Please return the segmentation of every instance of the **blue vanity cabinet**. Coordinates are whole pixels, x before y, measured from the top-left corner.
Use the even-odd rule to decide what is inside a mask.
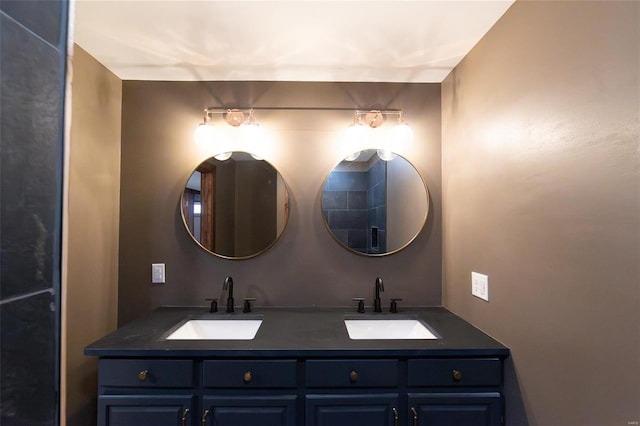
[[[507,348],[442,308],[426,308],[415,311],[415,315],[434,326],[442,337],[436,340],[351,340],[344,325],[344,314],[341,309],[313,310],[282,309],[265,310],[262,325],[254,340],[167,340],[166,335],[185,318],[202,316],[201,310],[188,308],[160,308],[147,318],[127,325],[84,349],[87,355],[99,357],[98,372],[98,426],[436,426],[504,426],[503,363],[510,352]]]
[[[195,414],[193,399],[193,395],[178,396],[172,395],[101,395],[98,400],[98,426],[117,426],[124,425],[147,426],[187,426],[192,424],[192,418]]]
[[[305,426],[398,426],[399,397],[398,390],[399,383],[399,361],[395,359],[342,359],[338,360],[326,359],[306,360],[305,367]]]
[[[302,414],[297,411],[297,363],[296,359],[274,360],[226,360],[204,360],[202,364],[202,385],[203,389],[202,404],[202,426],[230,426],[249,425],[272,426],[295,426],[299,424],[297,416]]]
[[[412,426],[446,426],[450,425],[465,426],[499,426],[503,424],[502,367],[502,360],[498,358],[430,358],[426,359],[410,359],[407,363],[408,405]]]
[[[296,395],[260,395],[244,396],[238,395],[234,396],[208,395],[203,398],[203,406],[202,425],[220,426],[256,425],[265,426],[296,426]]]
[[[351,394],[306,394],[306,417],[305,426],[398,426],[398,419],[399,394],[395,393],[381,393],[373,391]]]
[[[174,359],[99,359],[98,379],[100,392],[98,399],[98,426],[118,426],[122,425],[151,426],[192,426],[195,413],[194,374],[194,364],[192,360]]]
[[[411,414],[413,418],[412,426],[447,426],[451,425],[462,426],[490,426],[502,424],[502,398],[499,392],[470,392],[466,393],[460,392],[451,393],[447,392],[439,393],[409,393],[408,400]]]

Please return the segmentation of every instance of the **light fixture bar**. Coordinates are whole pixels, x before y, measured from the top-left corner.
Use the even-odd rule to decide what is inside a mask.
[[[402,115],[403,111],[399,109],[387,109],[383,110],[375,109],[368,110],[339,107],[322,107],[287,106],[283,107],[263,107],[239,108],[207,107],[204,109],[205,123],[210,119],[212,114],[223,114],[227,123],[235,127],[247,122],[247,120],[254,122],[254,110],[293,111],[353,111],[353,120],[354,124],[365,124],[372,128],[376,128],[382,125],[385,120],[385,116],[392,115],[398,116],[398,122],[403,123]]]
[[[356,108],[342,107],[313,107],[295,106],[273,107],[238,107],[230,108],[217,106],[219,107],[208,107],[204,108],[205,113],[212,113],[225,114],[232,110],[236,110],[248,113],[252,110],[256,111],[263,110],[269,110],[278,111],[278,110],[287,111],[352,111],[358,114],[365,114],[372,111],[377,111],[385,115],[398,115],[402,114],[402,109],[387,109],[383,110],[373,109],[369,109],[365,110]]]

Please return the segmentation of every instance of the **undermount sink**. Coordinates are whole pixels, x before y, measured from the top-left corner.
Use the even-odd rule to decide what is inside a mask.
[[[166,337],[166,340],[250,340],[254,339],[262,323],[262,319],[250,318],[242,319],[190,319]]]
[[[348,332],[349,336],[352,340],[365,340],[369,339],[376,340],[383,340],[400,339],[404,340],[411,339],[437,339],[438,337],[421,321],[415,318],[405,316],[397,318],[381,318],[345,319],[344,322]]]

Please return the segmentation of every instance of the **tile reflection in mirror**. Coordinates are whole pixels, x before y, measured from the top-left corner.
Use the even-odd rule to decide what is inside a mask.
[[[321,205],[324,222],[331,235],[344,247],[356,253],[373,256],[385,255],[397,252],[412,242],[422,229],[427,219],[429,207],[427,187],[414,166],[402,156],[395,154],[383,161],[377,150],[365,150],[352,161],[349,156],[335,167],[325,180],[322,193]]]

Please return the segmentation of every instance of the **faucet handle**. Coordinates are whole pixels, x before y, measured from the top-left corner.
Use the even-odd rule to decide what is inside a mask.
[[[251,312],[251,303],[249,303],[256,300],[256,298],[254,297],[247,297],[245,298],[244,299],[244,304],[243,313],[247,313]]]
[[[215,313],[218,311],[217,302],[218,299],[212,298],[206,298],[205,301],[209,301],[211,302],[210,307],[210,313]]]
[[[365,313],[364,298],[362,297],[356,297],[352,298],[353,301],[357,301],[358,303],[357,313]]]
[[[397,307],[397,301],[401,301],[404,299],[400,298],[390,298],[391,302],[389,312],[393,313],[397,313],[398,312]]]

